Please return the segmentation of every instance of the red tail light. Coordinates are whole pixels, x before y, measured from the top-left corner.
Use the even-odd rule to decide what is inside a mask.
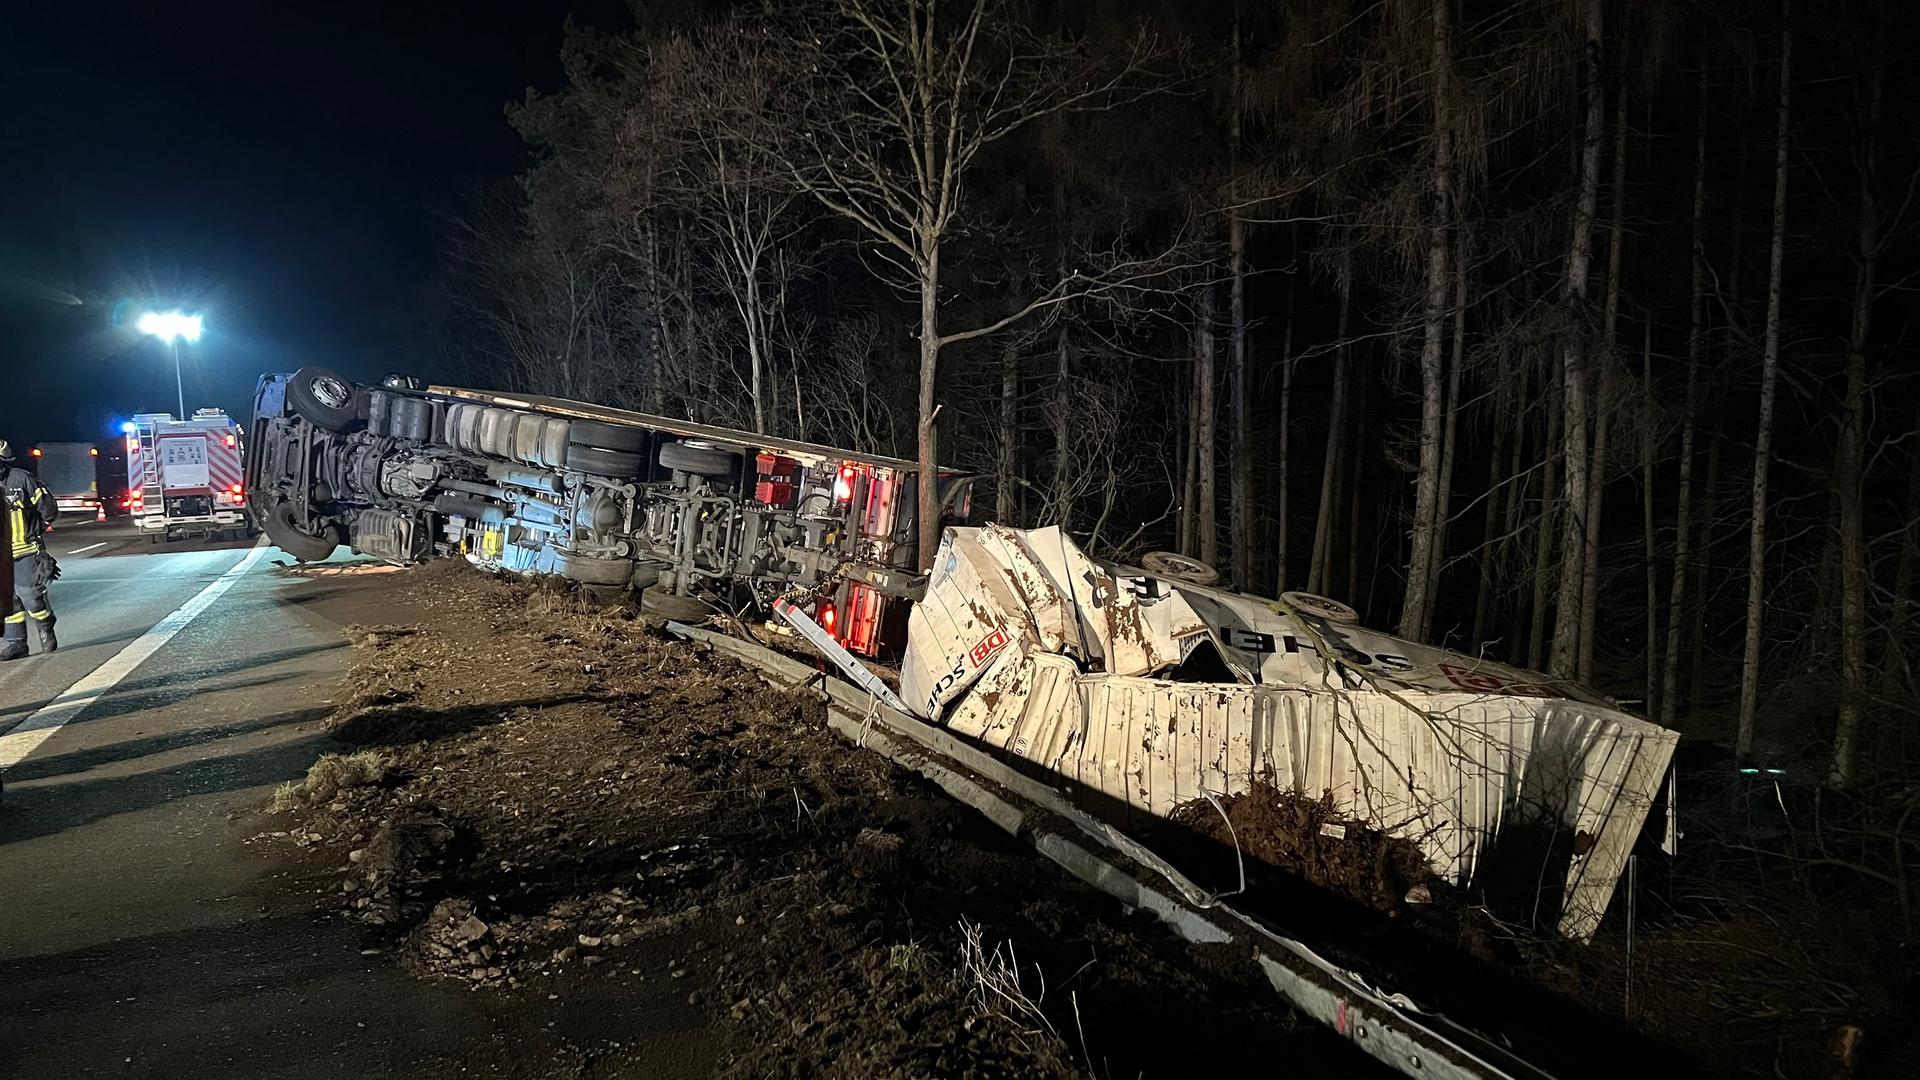
[[[235,495],[240,495],[243,491],[243,485],[239,483],[234,483],[230,489],[231,493]]]
[[[232,434],[225,435],[225,445],[230,448],[237,446],[237,438]]]
[[[837,636],[836,626],[837,622],[837,613],[833,604],[825,601],[820,601],[817,612],[818,616],[817,620],[830,636]]]
[[[856,471],[854,466],[849,464],[840,468],[834,487],[834,498],[836,502],[847,502],[852,499]]]

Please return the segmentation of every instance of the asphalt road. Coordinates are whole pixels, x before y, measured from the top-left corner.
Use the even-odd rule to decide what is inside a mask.
[[[87,524],[55,532],[52,545],[65,573],[52,589],[62,650],[0,666],[0,764],[6,765],[0,829],[0,1075],[15,1079],[93,1075],[176,1077],[361,1076],[494,1070],[487,1049],[511,1044],[528,1020],[491,1015],[481,996],[432,987],[405,976],[387,957],[361,955],[364,942],[348,924],[315,915],[309,873],[247,840],[267,827],[256,811],[279,781],[298,776],[329,743],[319,724],[350,657],[334,619],[322,615],[329,585],[276,572],[279,551],[244,543],[151,545],[124,526]]]

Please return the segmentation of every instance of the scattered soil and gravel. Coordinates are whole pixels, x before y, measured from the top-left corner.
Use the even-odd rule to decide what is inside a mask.
[[[276,794],[267,840],[299,848],[326,866],[325,905],[363,924],[372,944],[423,980],[467,988],[564,1034],[518,1054],[551,1054],[545,1064],[496,1060],[455,1071],[568,1076],[1173,1076],[1246,1062],[1285,1062],[1297,1075],[1384,1073],[1337,1038],[1288,1012],[1242,954],[1192,949],[1080,885],[928,784],[831,734],[816,700],[774,689],[741,663],[670,637],[635,610],[446,563],[367,581],[382,621],[348,629],[360,658],[329,727],[346,747]],[[1759,1076],[1904,1076],[1920,1051],[1920,1030],[1896,1020],[1920,994],[1911,957],[1870,947],[1878,930],[1862,909],[1821,904],[1816,890],[1746,889],[1739,867],[1695,841],[1641,885],[1633,934],[1614,916],[1586,947],[1522,926],[1483,891],[1452,889],[1433,874],[1414,844],[1341,819],[1327,799],[1261,786],[1241,796],[1186,805],[1146,837],[1207,887],[1230,891],[1244,869],[1248,891],[1234,900],[1352,969],[1487,1031],[1515,1032],[1570,1076],[1699,1072]],[[685,1051],[671,1070],[659,1058],[662,1040]]]
[[[1297,1075],[1373,1075],[1377,1068],[1335,1036],[1285,1010],[1247,957],[1225,949],[1197,952],[1070,878],[924,781],[835,737],[817,700],[776,689],[732,659],[669,637],[634,611],[444,563],[380,580],[383,623],[349,629],[360,657],[331,728],[350,748],[277,794],[269,839],[296,846],[330,867],[325,904],[366,925],[370,939],[419,977],[497,997],[501,1008],[591,1009],[595,1021],[568,1055],[564,1075],[653,1076],[666,1072],[621,1035],[637,1028],[684,1030],[690,1056],[678,1071],[734,1076],[1179,1076],[1229,1061],[1285,1061]]]

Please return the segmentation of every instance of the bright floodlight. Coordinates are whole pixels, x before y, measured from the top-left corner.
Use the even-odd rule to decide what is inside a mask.
[[[150,312],[142,314],[136,322],[136,328],[142,333],[158,337],[169,343],[176,340],[197,341],[201,334],[203,318],[199,315],[187,315],[177,311],[168,313]]]

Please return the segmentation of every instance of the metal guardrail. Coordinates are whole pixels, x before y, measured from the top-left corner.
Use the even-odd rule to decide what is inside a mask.
[[[825,678],[806,664],[759,645],[676,622],[667,627],[682,638],[704,642],[757,668],[772,681],[796,688],[817,682],[828,705],[830,726],[849,740],[922,774],[1064,869],[1130,907],[1148,910],[1182,938],[1196,944],[1236,942],[1249,946],[1272,987],[1296,1009],[1348,1039],[1358,1049],[1404,1075],[1422,1080],[1551,1080],[1553,1076],[1490,1039],[1414,1004],[1403,996],[1385,994],[1302,943],[1212,897],[1151,851],[1067,802],[1058,792],[940,729],[925,724],[873,690]]]

